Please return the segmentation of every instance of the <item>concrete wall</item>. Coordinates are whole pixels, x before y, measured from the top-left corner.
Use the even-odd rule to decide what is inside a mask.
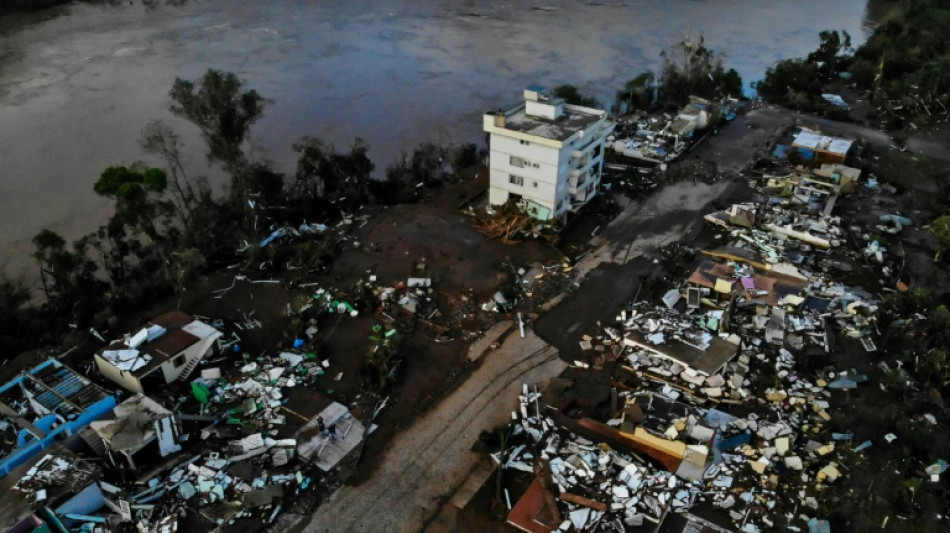
[[[179,354],[171,358],[160,367],[166,382],[170,383],[176,380],[191,361],[203,359],[210,351],[217,337],[211,336],[196,343],[181,352],[184,356],[184,362],[180,366],[176,367],[174,363]]]
[[[94,358],[101,374],[105,377],[126,389],[135,393],[143,392],[141,384],[138,379],[131,372],[121,371],[105,359],[98,354],[94,354]]]
[[[533,136],[506,129],[497,124],[495,115],[485,115],[483,121],[484,130],[490,134],[489,158],[490,176],[489,203],[493,205],[505,204],[513,193],[519,195],[524,199],[547,209],[551,218],[559,217],[576,205],[588,201],[595,196],[601,177],[606,137],[614,127],[604,118],[583,132],[578,132],[562,142]],[[581,185],[576,177],[571,185],[571,171],[585,166],[585,174],[589,169],[589,175]],[[513,155],[529,163],[523,167],[513,166],[510,161]],[[524,182],[521,186],[510,183],[510,176],[522,177]],[[588,157],[599,147],[600,155],[593,158]],[[582,152],[574,157],[574,150]]]
[[[561,152],[556,148],[531,142],[522,145],[521,139],[507,136],[501,133],[493,133],[490,139],[490,186],[489,201],[494,205],[504,204],[508,199],[509,194],[517,194],[529,200],[554,211],[556,201],[567,193],[563,180],[560,189],[558,177],[563,169]],[[520,167],[510,164],[513,156],[524,160],[526,166]],[[523,178],[525,182],[521,186],[510,183],[511,175]]]

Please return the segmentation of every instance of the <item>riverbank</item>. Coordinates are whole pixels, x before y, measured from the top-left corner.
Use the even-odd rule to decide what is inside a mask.
[[[818,28],[846,28],[858,43],[867,23],[866,0],[828,2],[791,0],[763,3],[664,2],[597,5],[561,0],[544,2],[551,10],[536,10],[530,4],[488,0],[471,9],[451,0],[429,2],[381,1],[371,11],[358,3],[334,4],[296,0],[276,4],[254,0],[201,0],[178,6],[119,3],[74,4],[37,13],[18,14],[0,22],[0,159],[5,163],[0,188],[0,264],[13,274],[25,271],[35,280],[30,239],[46,227],[73,241],[107,222],[111,206],[92,191],[92,184],[103,168],[146,158],[135,143],[142,128],[151,120],[162,119],[182,134],[184,163],[217,187],[227,180],[221,172],[204,165],[204,145],[197,131],[168,113],[168,91],[174,78],[194,79],[210,66],[235,73],[275,102],[252,132],[255,152],[289,174],[295,169],[296,155],[290,147],[306,134],[343,149],[356,137],[365,139],[379,173],[420,142],[455,143],[481,140],[480,113],[510,101],[512,87],[535,82],[551,86],[568,82],[603,102],[610,102],[622,81],[660,65],[659,53],[691,30],[702,29],[708,47],[722,52],[747,82],[758,78],[774,59],[809,53],[817,43]],[[548,41],[556,34],[560,42],[553,53],[537,45]]]

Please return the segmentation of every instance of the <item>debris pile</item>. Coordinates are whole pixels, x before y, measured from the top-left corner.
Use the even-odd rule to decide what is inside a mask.
[[[475,218],[474,223],[477,230],[488,238],[494,240],[499,240],[507,245],[531,239],[542,239],[555,246],[559,238],[557,226],[549,221],[544,221],[524,212],[513,203],[509,203],[499,207],[495,207],[491,213],[485,214],[478,213],[470,207],[467,213]]]
[[[837,162],[752,182],[760,186],[755,201],[738,203],[704,217],[715,230],[728,232],[728,244],[703,252],[694,271],[663,294],[661,302],[635,301],[621,310],[614,324],[600,324],[600,333],[580,336],[574,376],[588,372],[609,373],[609,408],[567,385],[548,399],[552,407],[542,405],[539,393],[522,390],[520,412],[512,413],[515,442],[505,451],[501,468],[530,472],[542,477],[511,509],[508,522],[531,532],[526,506],[534,505],[543,516],[564,518],[557,523],[545,522],[545,531],[635,531],[646,524],[651,529],[673,514],[744,532],[828,530],[819,505],[829,487],[848,475],[849,466],[878,441],[874,438],[854,443],[855,432],[842,432],[834,422],[834,391],[856,390],[869,379],[856,371],[814,366],[809,359],[837,352],[844,337],[870,353],[875,351],[880,296],[850,283],[853,263],[879,264],[884,286],[896,279],[893,261],[878,234],[895,234],[912,223],[905,216],[892,214],[847,221],[832,214],[839,196],[859,190],[860,172]],[[939,461],[927,468],[927,475],[946,470]],[[900,437],[887,433],[879,442],[891,444]],[[541,491],[546,497],[532,497],[532,491]]]
[[[690,102],[679,111],[675,116],[665,113],[659,116],[636,115],[618,121],[617,139],[609,138],[613,151],[625,157],[641,162],[658,165],[665,169],[665,164],[678,158],[697,142],[697,138],[709,130],[717,128],[720,123],[734,119],[736,110],[741,104],[737,99],[725,98],[717,103],[691,95]]]

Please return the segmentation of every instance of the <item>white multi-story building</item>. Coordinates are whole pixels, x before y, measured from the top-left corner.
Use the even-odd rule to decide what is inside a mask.
[[[596,195],[602,172],[605,140],[614,127],[603,110],[567,104],[552,97],[540,86],[530,86],[524,92],[524,101],[507,110],[485,113],[483,120],[484,131],[490,134],[490,178],[489,201],[491,205],[501,205],[512,199],[518,200],[527,212],[542,220],[554,219],[583,205]]]

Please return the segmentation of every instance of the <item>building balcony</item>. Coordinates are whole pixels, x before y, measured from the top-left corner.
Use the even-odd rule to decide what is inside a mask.
[[[598,155],[597,157],[593,157],[583,165],[576,168],[571,169],[569,175],[573,178],[579,177],[581,175],[585,174],[592,168],[599,163],[603,159],[602,155]]]

